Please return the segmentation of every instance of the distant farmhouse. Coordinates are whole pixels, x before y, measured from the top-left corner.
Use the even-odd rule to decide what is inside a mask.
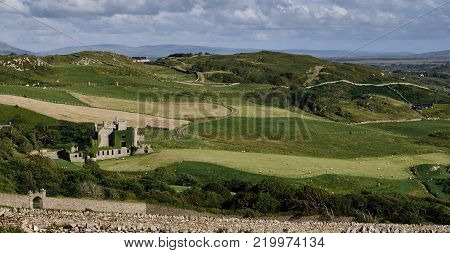
[[[116,120],[112,122],[105,122],[101,125],[95,124],[94,148],[95,152],[93,157],[87,156],[76,147],[74,147],[69,151],[63,150],[57,155],[62,159],[72,162],[83,163],[85,159],[102,160],[125,157],[130,155],[150,153],[151,149],[149,145],[143,145],[142,143],[145,139],[143,135],[139,135],[137,128],[127,126],[127,122],[116,118]]]
[[[150,60],[146,57],[132,57],[133,61],[133,62],[138,63],[150,63]]]
[[[429,109],[433,108],[433,104],[431,103],[427,103],[425,104],[416,104],[412,105],[412,109],[417,111],[421,111],[425,109]]]

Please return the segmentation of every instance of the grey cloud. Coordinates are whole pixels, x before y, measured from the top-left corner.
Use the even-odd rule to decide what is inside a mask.
[[[156,40],[162,42],[185,43],[202,41],[206,43],[228,42],[235,43],[237,47],[254,43],[261,45],[278,45],[280,40],[287,43],[301,40],[316,41],[320,44],[329,41],[351,40],[358,41],[369,40],[394,28],[429,9],[439,5],[440,0],[287,0],[129,0],[5,0],[23,13],[32,15],[73,36],[79,36],[84,40],[102,43],[112,40],[127,44],[132,43],[155,44]],[[450,4],[417,21],[385,38],[395,40],[448,40],[450,36]],[[8,34],[11,38],[15,38],[12,31],[16,29],[35,37],[37,41],[51,41],[53,36],[55,43],[68,41],[61,35],[51,32],[43,32],[46,28],[24,15],[14,14],[18,12],[0,5],[0,27],[5,26],[0,31],[2,37]],[[6,22],[13,16],[21,22]]]
[[[193,7],[193,1],[187,0],[188,1],[166,0],[162,1],[156,0],[136,0],[132,1],[128,0],[35,0],[25,2],[31,13],[33,15],[41,17],[58,17],[62,18],[70,16],[73,17],[98,16],[112,16],[118,14],[152,15],[157,14],[162,11],[179,12],[187,11]]]

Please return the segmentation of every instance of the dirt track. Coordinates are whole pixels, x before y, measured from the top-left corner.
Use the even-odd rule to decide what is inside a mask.
[[[75,93],[70,93],[76,98],[92,107],[114,110],[145,114],[160,117],[172,119],[195,119],[217,117],[224,117],[230,114],[231,111],[227,108],[223,106],[211,103],[197,102],[154,102],[148,101],[144,102],[113,98],[86,95]]]
[[[190,121],[169,119],[147,115],[145,115],[134,113],[111,110],[87,107],[61,104],[57,104],[21,97],[6,95],[0,95],[0,104],[10,105],[13,106],[17,105],[23,108],[51,117],[60,120],[64,120],[74,122],[92,122],[101,123],[104,121],[112,121],[117,117],[128,122],[128,125],[142,128],[148,126],[167,129],[173,129],[190,123]]]
[[[319,84],[306,87],[307,89],[311,89],[317,87],[330,84],[343,83],[345,83],[357,86],[367,86],[382,87],[386,86],[397,85],[397,84],[402,85],[411,86],[426,90],[430,90],[429,88],[421,86],[416,84],[403,82],[396,82],[377,84],[370,84],[360,83],[356,83],[346,80],[336,80],[338,81],[334,81],[324,82]]]

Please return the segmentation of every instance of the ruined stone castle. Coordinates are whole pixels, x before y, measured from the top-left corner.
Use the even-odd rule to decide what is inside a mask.
[[[145,139],[143,135],[138,135],[138,128],[130,127],[127,126],[127,122],[116,118],[116,120],[112,122],[108,122],[104,121],[103,124],[95,124],[95,134],[93,137],[96,151],[93,157],[88,156],[79,151],[77,147],[73,147],[70,151],[66,151],[60,157],[64,159],[73,162],[81,163],[85,161],[85,159],[102,160],[125,157],[136,154],[143,154],[151,152],[150,146],[142,143]]]

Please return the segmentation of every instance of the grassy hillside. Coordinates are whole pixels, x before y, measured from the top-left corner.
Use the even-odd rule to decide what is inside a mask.
[[[374,86],[357,86],[345,83],[338,83],[319,86],[309,89],[300,89],[296,91],[292,102],[295,106],[318,115],[339,121],[357,122],[375,120],[409,119],[422,117],[422,115],[411,109],[411,104],[427,103],[450,104],[450,98],[443,93],[411,86],[397,84],[397,85],[384,86],[380,87]],[[437,115],[447,119],[450,115],[445,115],[445,110]]]
[[[11,121],[20,117],[20,122],[31,127],[35,126],[39,123],[44,123],[48,125],[54,125],[59,122],[55,119],[33,112],[29,110],[18,107],[4,105],[0,104],[0,124],[6,124]]]
[[[422,164],[424,165],[419,165],[412,168],[411,171],[416,177],[425,187],[428,192],[434,196],[439,198],[443,198],[450,199],[450,167],[448,166],[436,164],[430,165],[432,164]]]
[[[4,84],[16,84],[20,85],[29,84],[29,85],[38,83],[42,86],[54,86],[58,87],[76,84],[107,85],[127,85],[144,87],[150,84],[163,84],[164,82],[189,80],[194,78],[194,76],[181,74],[167,68],[151,65],[133,63],[131,58],[107,52],[83,52],[74,54],[62,56],[58,55],[39,58],[32,56],[0,56],[0,82]],[[22,64],[17,68],[17,64],[9,63],[18,61]]]
[[[310,56],[302,55],[296,55],[264,51],[257,53],[245,53],[233,55],[221,55],[186,57],[175,57],[160,59],[156,63],[166,66],[175,67],[192,72],[200,72],[205,74],[206,79],[213,82],[236,83],[267,83],[278,86],[297,86],[310,85],[321,82],[345,79],[356,82],[364,82],[379,83],[391,80],[400,80],[393,76],[388,75],[372,68],[359,65],[342,63],[330,63]]]

